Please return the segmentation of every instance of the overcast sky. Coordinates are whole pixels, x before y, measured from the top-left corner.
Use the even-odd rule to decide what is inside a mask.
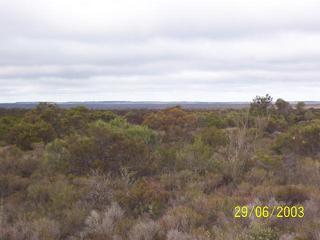
[[[320,100],[320,0],[192,0],[35,0],[0,0],[0,102],[33,101],[105,101],[112,100],[197,101],[250,101],[254,96],[269,93],[275,98],[281,97],[287,100]]]

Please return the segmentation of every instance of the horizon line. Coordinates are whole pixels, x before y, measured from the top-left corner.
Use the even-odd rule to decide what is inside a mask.
[[[58,104],[75,103],[147,103],[145,104],[152,103],[158,103],[162,104],[171,103],[201,103],[207,104],[208,103],[218,103],[216,104],[222,103],[245,104],[253,102],[251,101],[187,101],[183,100],[175,101],[166,101],[146,100],[133,101],[131,100],[86,100],[82,101],[27,101],[7,102],[0,102],[0,104],[26,104],[47,103],[54,103]],[[296,103],[300,102],[311,103],[320,103],[320,100],[284,100],[290,103]],[[272,101],[273,103],[276,101]]]

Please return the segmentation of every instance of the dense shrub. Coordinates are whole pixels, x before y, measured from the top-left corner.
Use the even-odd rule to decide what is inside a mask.
[[[44,147],[40,146],[32,151],[28,152],[22,152],[19,148],[12,146],[6,147],[0,150],[0,174],[9,174],[18,175],[24,177],[30,177],[39,167],[41,163],[41,157],[43,152],[43,148]]]
[[[153,129],[165,132],[165,141],[176,141],[180,139],[184,139],[185,140],[190,138],[191,136],[190,132],[194,130],[197,126],[197,118],[195,114],[183,110],[179,107],[171,108],[157,112],[146,115],[143,123]]]
[[[297,204],[301,204],[305,202],[305,201],[309,199],[308,193],[304,187],[294,186],[282,186],[284,187],[280,187],[275,194],[276,200],[284,202],[288,204],[296,205]]]
[[[250,105],[250,112],[254,114],[260,115],[264,115],[268,114],[268,113],[273,106],[272,107],[272,102],[273,98],[268,94],[264,95],[266,96],[257,96],[255,97]]]
[[[3,116],[1,117],[0,118],[0,140],[4,142],[8,142],[9,135],[10,131],[15,124],[19,121],[19,118],[15,116]]]
[[[288,124],[284,117],[283,116],[277,117],[273,115],[267,121],[266,130],[268,133],[281,132],[287,129],[288,125]]]
[[[12,194],[16,193],[20,193],[24,192],[27,187],[28,187],[30,183],[30,179],[10,174],[1,175],[0,176],[0,196],[5,197],[9,196]]]
[[[224,147],[228,144],[229,140],[228,136],[223,130],[213,127],[209,128],[205,128],[197,134],[194,138],[193,142],[185,147],[181,152],[178,157],[176,162],[176,166],[178,170],[187,169],[195,171],[202,174],[209,171],[217,170],[218,163],[214,157],[214,153],[220,149],[218,148]]]
[[[320,121],[317,120],[307,124],[305,123],[291,127],[288,132],[284,133],[278,137],[275,146],[275,150],[282,152],[286,152],[290,151],[298,154],[307,155],[311,155],[316,154],[320,152]]]
[[[225,115],[225,114],[220,113],[216,112],[209,112],[204,115],[200,115],[199,124],[201,124],[202,127],[213,127],[222,129],[223,128],[227,127],[229,123]]]
[[[215,127],[209,127],[211,128],[206,128],[202,129],[199,136],[202,142],[208,145],[213,148],[217,148],[220,146],[225,146],[228,142],[228,137],[225,131],[218,129]]]
[[[117,226],[122,219],[124,213],[123,211],[117,203],[112,203],[112,205],[108,207],[104,213],[98,213],[97,211],[93,210],[92,210],[90,214],[87,218],[85,222],[86,226],[85,230],[81,233],[81,236],[85,239],[113,239],[116,235]]]
[[[160,225],[152,220],[147,220],[149,221],[139,222],[135,225],[134,225],[129,234],[130,234],[130,239],[135,240],[152,240],[161,239],[160,236],[161,236],[160,231],[161,230]]]
[[[53,104],[43,103],[31,110],[0,110],[0,239],[17,240],[51,240],[55,239],[82,240],[226,240],[278,240],[319,239],[320,200],[319,196],[320,166],[319,161],[320,111],[299,106],[294,110],[284,100],[277,100],[275,107],[268,96],[256,98],[250,109],[224,110],[186,110],[176,107],[163,110],[120,110],[116,111],[92,110],[82,107],[70,109],[61,109]],[[280,219],[234,218],[234,206],[258,205],[277,206],[284,205],[303,205],[305,209],[304,219]]]
[[[159,216],[165,208],[169,198],[169,194],[159,183],[152,180],[140,180],[133,184],[128,193],[121,191],[118,194],[117,198],[120,204],[135,215],[139,215],[143,213],[147,213],[153,216]]]
[[[125,166],[138,171],[142,174],[148,169],[148,165],[142,164],[151,160],[150,155],[150,150],[155,141],[155,135],[151,130],[143,126],[137,126],[128,124],[124,119],[117,118],[108,123],[102,121],[98,121],[90,124],[85,134],[73,134],[61,140],[56,140],[48,145],[46,149],[46,159],[49,166],[56,170],[64,172],[71,172],[77,174],[87,173],[92,169],[99,169],[103,171],[111,171],[118,174],[120,168]]]
[[[32,149],[32,144],[35,143],[42,142],[47,143],[54,139],[56,135],[55,131],[51,125],[42,120],[32,123],[26,121],[22,121],[17,123],[11,127],[8,133],[7,141],[11,144],[14,144],[24,150],[28,150]]]
[[[62,218],[66,212],[64,211],[74,205],[83,193],[80,189],[76,189],[75,186],[68,182],[68,180],[64,178],[51,179],[53,180],[44,179],[31,185],[27,188],[27,196],[31,207],[43,212],[49,213],[51,217]]]
[[[162,216],[161,222],[164,228],[168,230],[173,229],[175,229],[182,232],[189,232],[194,228],[201,225],[201,223],[203,220],[203,216],[201,215],[191,208],[183,206],[171,209],[169,209],[166,213],[163,217]]]

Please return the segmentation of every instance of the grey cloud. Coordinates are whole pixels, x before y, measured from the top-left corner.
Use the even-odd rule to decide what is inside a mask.
[[[185,100],[202,101],[249,100],[256,94],[268,92],[291,100],[306,99],[320,100],[317,92],[320,88],[319,80],[320,52],[320,17],[318,13],[320,2],[315,0],[298,1],[290,0],[261,2],[246,0],[237,1],[233,0],[217,1],[201,0],[197,1],[167,0],[159,0],[151,1],[141,0],[133,2],[128,0],[110,1],[87,0],[53,1],[28,0],[0,1],[0,102],[14,101],[47,100],[53,101],[64,100]]]

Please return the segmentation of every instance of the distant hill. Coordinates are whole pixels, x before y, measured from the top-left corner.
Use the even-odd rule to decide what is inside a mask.
[[[239,109],[244,108],[249,106],[251,104],[248,102],[167,102],[145,101],[134,102],[132,101],[90,101],[86,102],[61,102],[55,103],[62,108],[72,108],[82,106],[84,106],[90,109],[114,109],[118,110],[131,109],[162,109],[176,106],[178,105],[186,109]],[[4,108],[9,109],[9,108],[24,109],[30,109],[35,107],[39,102],[19,102],[15,103],[0,103],[0,108]],[[320,108],[320,101],[308,101],[304,103],[309,107]],[[292,105],[296,104],[296,102],[291,102]]]
[[[172,107],[179,105],[183,108],[190,109],[224,109],[231,108],[238,109],[248,107],[250,103],[242,102],[157,102],[153,101],[147,102],[115,101],[102,101],[92,102],[63,102],[55,103],[59,106],[63,108],[71,108],[80,106],[84,106],[90,109],[115,109],[119,110],[126,109],[162,109]],[[0,103],[0,108],[15,108],[30,109],[35,107],[39,102],[18,102],[16,103]]]

